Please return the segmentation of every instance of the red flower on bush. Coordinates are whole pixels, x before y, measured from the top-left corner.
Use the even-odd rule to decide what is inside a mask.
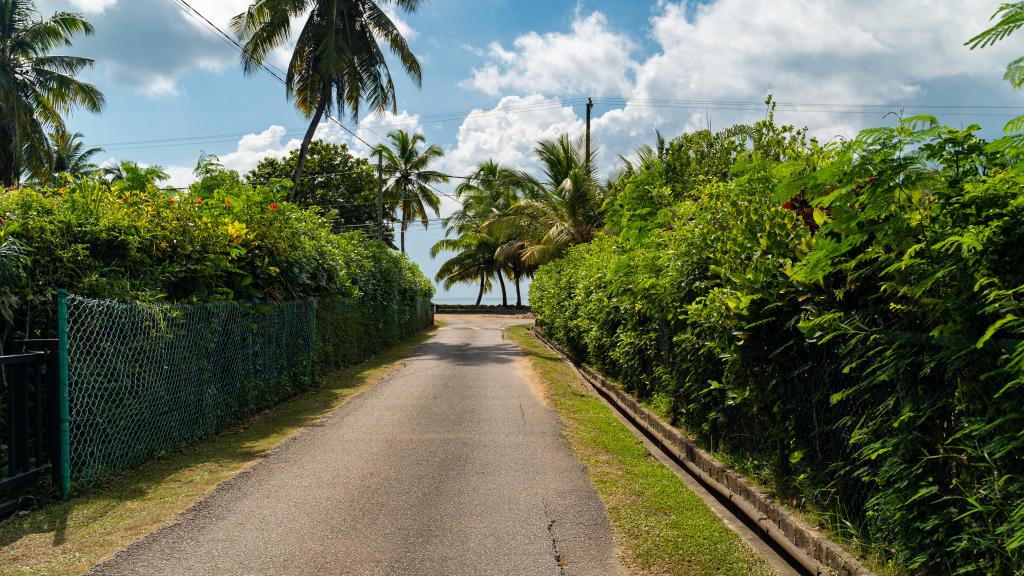
[[[195,200],[195,203],[197,206],[202,204],[202,199],[200,198]]]
[[[230,208],[231,208],[232,204],[230,200],[231,199],[225,198],[225,207]]]
[[[788,210],[792,210],[794,206],[792,201],[786,201],[782,206],[782,208]]]
[[[172,205],[172,206],[176,204],[176,200],[174,197],[170,197],[169,200],[170,205]]]
[[[275,203],[271,203],[269,206],[271,211],[275,211],[279,208],[277,204]]]

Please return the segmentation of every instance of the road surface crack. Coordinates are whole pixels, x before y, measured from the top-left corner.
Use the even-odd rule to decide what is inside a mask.
[[[554,533],[555,519],[550,519],[548,523],[547,528],[551,541],[554,559],[559,569],[559,574],[562,576],[566,576],[566,565],[567,563],[559,551],[557,540]],[[546,517],[549,516],[546,504],[544,507]]]

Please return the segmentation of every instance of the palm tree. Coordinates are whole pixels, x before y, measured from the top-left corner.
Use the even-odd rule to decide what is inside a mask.
[[[456,188],[456,196],[463,205],[445,220],[446,235],[485,234],[482,229],[489,220],[503,216],[518,200],[517,186],[523,178],[522,174],[502,166],[492,161],[487,161],[480,164],[471,176]],[[507,294],[503,274],[507,274],[515,283],[517,298],[517,306],[521,306],[520,274],[513,268],[515,252],[505,245],[514,242],[514,238],[492,237],[498,246],[495,252],[496,272],[502,292],[502,305],[507,308]]]
[[[140,191],[146,190],[149,186],[154,186],[161,181],[167,180],[170,176],[159,166],[143,166],[132,160],[101,169],[103,176],[114,187],[121,190]]]
[[[80,15],[61,11],[46,19],[39,18],[32,0],[0,0],[0,183],[7,187],[17,185],[24,171],[41,174],[51,165],[52,157],[46,130],[64,127],[63,116],[78,106],[97,113],[104,105],[104,97],[98,89],[75,78],[77,73],[93,64],[92,60],[81,57],[50,55],[54,48],[71,46],[73,37],[78,33],[93,34],[93,27]]]
[[[436,276],[436,280],[443,283],[446,290],[459,283],[475,283],[479,280],[479,289],[476,305],[479,306],[485,293],[491,290],[493,285],[491,278],[497,271],[500,275],[500,268],[495,256],[499,244],[496,239],[478,232],[467,232],[455,238],[446,238],[436,243],[431,250],[431,256],[435,257],[443,251],[456,252],[454,256],[442,264]]]
[[[414,12],[423,0],[255,0],[246,11],[231,20],[232,29],[244,43],[242,59],[247,74],[255,73],[264,67],[273,50],[284,44],[291,37],[291,20],[310,11],[300,32],[284,79],[287,97],[293,99],[298,110],[311,120],[301,146],[293,180],[296,184],[300,181],[309,145],[323,116],[347,108],[353,119],[357,119],[363,100],[376,111],[397,110],[394,84],[384,53],[378,44],[378,39],[386,44],[403,68],[418,85],[422,82],[422,67],[398,29],[380,6],[395,5],[408,12]]]
[[[522,308],[522,294],[521,283],[523,279],[533,277],[538,267],[526,260],[526,252],[529,247],[529,243],[521,239],[513,238],[505,241],[498,249],[496,253],[496,259],[501,263],[509,277],[513,280],[516,293],[516,308]]]
[[[411,222],[419,219],[425,228],[429,225],[428,207],[437,217],[440,213],[440,200],[433,188],[433,184],[448,183],[448,176],[428,168],[432,162],[443,157],[444,151],[436,145],[430,145],[421,151],[419,145],[427,142],[421,134],[410,134],[399,129],[388,134],[391,146],[380,144],[374,148],[373,153],[382,155],[384,172],[388,179],[384,192],[391,212],[401,211],[401,251],[405,253],[405,234]]]
[[[567,134],[556,139],[541,141],[535,150],[542,167],[543,177],[539,179],[525,174],[520,174],[520,185],[523,191],[523,198],[501,215],[491,219],[483,229],[489,233],[501,237],[518,239],[521,261],[530,266],[538,266],[555,258],[570,246],[588,242],[604,227],[601,212],[605,192],[598,182],[594,165],[594,150],[587,159],[582,140],[571,140]]]
[[[91,162],[91,158],[104,150],[98,147],[86,148],[82,141],[83,135],[77,132],[71,133],[64,129],[58,127],[50,135],[51,146],[53,153],[53,163],[51,172],[53,175],[68,174],[75,178],[86,176],[97,172],[98,168],[95,164]]]
[[[667,152],[667,143],[660,131],[656,130],[656,145],[644,144],[638,146],[634,149],[635,161],[623,155],[618,156],[620,167],[617,173],[606,188],[611,188],[611,184],[622,179],[627,179],[639,173],[652,166],[657,161],[663,161]]]

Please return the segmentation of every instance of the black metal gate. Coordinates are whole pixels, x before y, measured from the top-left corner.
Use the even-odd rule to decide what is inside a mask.
[[[37,486],[42,477],[58,472],[59,435],[58,392],[59,381],[58,350],[57,340],[28,340],[15,342],[13,348],[18,352],[8,355],[0,355],[0,367],[2,371],[0,403],[0,476],[0,518],[16,509],[32,488]]]

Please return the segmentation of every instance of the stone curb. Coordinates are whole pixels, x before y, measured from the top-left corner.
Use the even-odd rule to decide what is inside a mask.
[[[812,574],[823,576],[876,576],[841,547],[785,509],[768,495],[722,464],[682,434],[682,432],[639,404],[637,400],[587,365],[579,363],[538,329],[533,327],[532,332],[550,348],[575,366],[580,374],[604,397],[615,406],[665,450],[679,461],[699,480],[732,503],[755,523],[763,536],[778,544]]]

